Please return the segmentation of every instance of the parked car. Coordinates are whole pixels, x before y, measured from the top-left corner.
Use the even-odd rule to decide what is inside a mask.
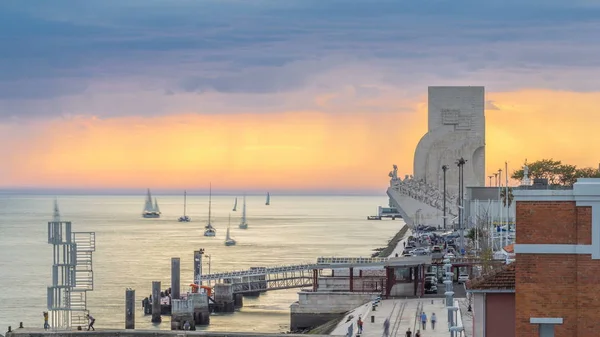
[[[425,284],[425,294],[437,294],[438,289],[436,284],[435,283]]]
[[[444,259],[454,259],[456,256],[452,253],[448,253],[444,255]]]
[[[460,273],[458,279],[458,283],[464,283],[468,281],[469,280],[469,276],[468,274]]]
[[[442,251],[441,247],[439,246],[433,246],[432,248],[432,252],[435,253],[441,253]]]

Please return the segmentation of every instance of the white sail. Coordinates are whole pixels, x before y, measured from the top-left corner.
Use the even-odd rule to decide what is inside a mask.
[[[237,211],[237,198],[236,196],[234,203],[234,205],[232,211]]]
[[[211,221],[211,217],[212,199],[212,185],[210,182],[209,187],[209,207],[208,218],[208,222],[207,227],[212,227]]]
[[[154,207],[152,202],[152,198],[150,190],[148,188],[147,193],[147,197],[145,202],[144,211],[145,212],[154,212]]]
[[[157,200],[155,197],[154,208],[154,212],[159,213],[161,213],[157,202]]]
[[[268,191],[265,205],[270,205],[270,195]]]
[[[246,197],[244,194],[243,201],[242,216],[240,222],[239,227],[243,229],[246,229],[248,226],[246,219]]]
[[[55,197],[54,202],[53,218],[53,222],[60,222],[60,213],[57,199]]]
[[[229,241],[230,239],[230,227],[228,226],[226,233],[226,241]]]

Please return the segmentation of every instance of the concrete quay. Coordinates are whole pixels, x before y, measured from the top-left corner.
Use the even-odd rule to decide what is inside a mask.
[[[437,298],[435,299],[398,299],[382,300],[373,312],[371,305],[367,304],[359,307],[348,313],[331,333],[331,335],[343,335],[347,334],[349,325],[353,324],[353,336],[358,336],[357,321],[360,315],[363,321],[363,332],[360,337],[379,337],[383,336],[383,323],[387,317],[390,322],[389,332],[391,336],[404,336],[407,330],[410,329],[414,333],[420,329],[421,337],[449,337],[450,333],[447,322],[448,312],[444,299]],[[419,314],[423,311],[427,314],[428,321],[426,325],[426,329],[422,329]],[[437,319],[435,329],[433,329],[430,320],[432,313],[436,313]],[[468,337],[473,336],[465,332],[456,334],[456,336]],[[463,321],[463,324],[468,325],[468,322]],[[348,321],[351,315],[352,319]]]
[[[152,330],[116,330],[109,329],[92,331],[62,330],[49,330],[25,328],[20,328],[6,333],[6,337],[172,337],[194,336],[213,337],[298,337],[307,335],[293,334],[261,333],[239,332],[211,332],[189,331]],[[328,337],[332,335],[310,335],[317,337]]]

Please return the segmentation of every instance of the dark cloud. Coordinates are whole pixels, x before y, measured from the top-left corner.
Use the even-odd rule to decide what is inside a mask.
[[[308,87],[331,87],[336,79],[355,87],[357,96],[369,97],[377,94],[357,76],[343,77],[355,71],[353,67],[337,73],[340,78],[330,79],[320,76],[349,64],[359,63],[382,71],[375,80],[400,87],[434,84],[477,81],[498,89],[532,86],[585,91],[593,87],[594,81],[576,81],[569,77],[573,69],[600,68],[600,47],[596,42],[600,29],[600,7],[593,1],[530,0],[450,1],[440,0],[423,2],[388,0],[260,0],[252,1],[230,0],[132,0],[123,2],[92,0],[74,3],[66,0],[34,1],[0,3],[0,100],[11,101],[11,106],[18,106],[17,101],[52,99],[81,94],[89,87],[89,83],[117,81],[131,83],[129,90],[145,90],[140,82],[156,81],[164,94],[218,92],[230,94],[256,94],[289,92]],[[545,82],[535,80],[547,76]],[[545,71],[553,75],[539,75]]]

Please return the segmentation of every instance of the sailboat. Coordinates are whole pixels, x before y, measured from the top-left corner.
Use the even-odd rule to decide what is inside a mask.
[[[206,226],[205,227],[204,236],[211,237],[217,236],[216,235],[216,229],[212,226],[211,221],[211,208],[212,204],[211,200],[212,196],[212,187],[213,186],[209,185],[209,205],[208,222]]]
[[[230,237],[230,224],[231,216],[229,213],[229,221],[226,234],[225,245],[227,246],[231,246],[236,245],[236,240]]]
[[[243,201],[242,216],[240,221],[239,228],[242,229],[246,229],[248,228],[248,224],[246,220],[246,197],[244,194]]]
[[[154,200],[154,205],[153,203],[152,196],[150,191],[148,188],[147,193],[147,195],[144,208],[142,215],[145,218],[159,218],[161,214],[156,198]]]
[[[267,193],[266,201],[265,205],[270,205],[270,195],[268,191]]]
[[[183,216],[179,217],[178,221],[181,222],[190,222],[191,220],[191,218],[186,215],[187,198],[187,194],[185,190],[184,191],[184,209]]]
[[[236,196],[234,203],[234,205],[232,211],[235,211],[233,212],[237,211],[237,198]]]

